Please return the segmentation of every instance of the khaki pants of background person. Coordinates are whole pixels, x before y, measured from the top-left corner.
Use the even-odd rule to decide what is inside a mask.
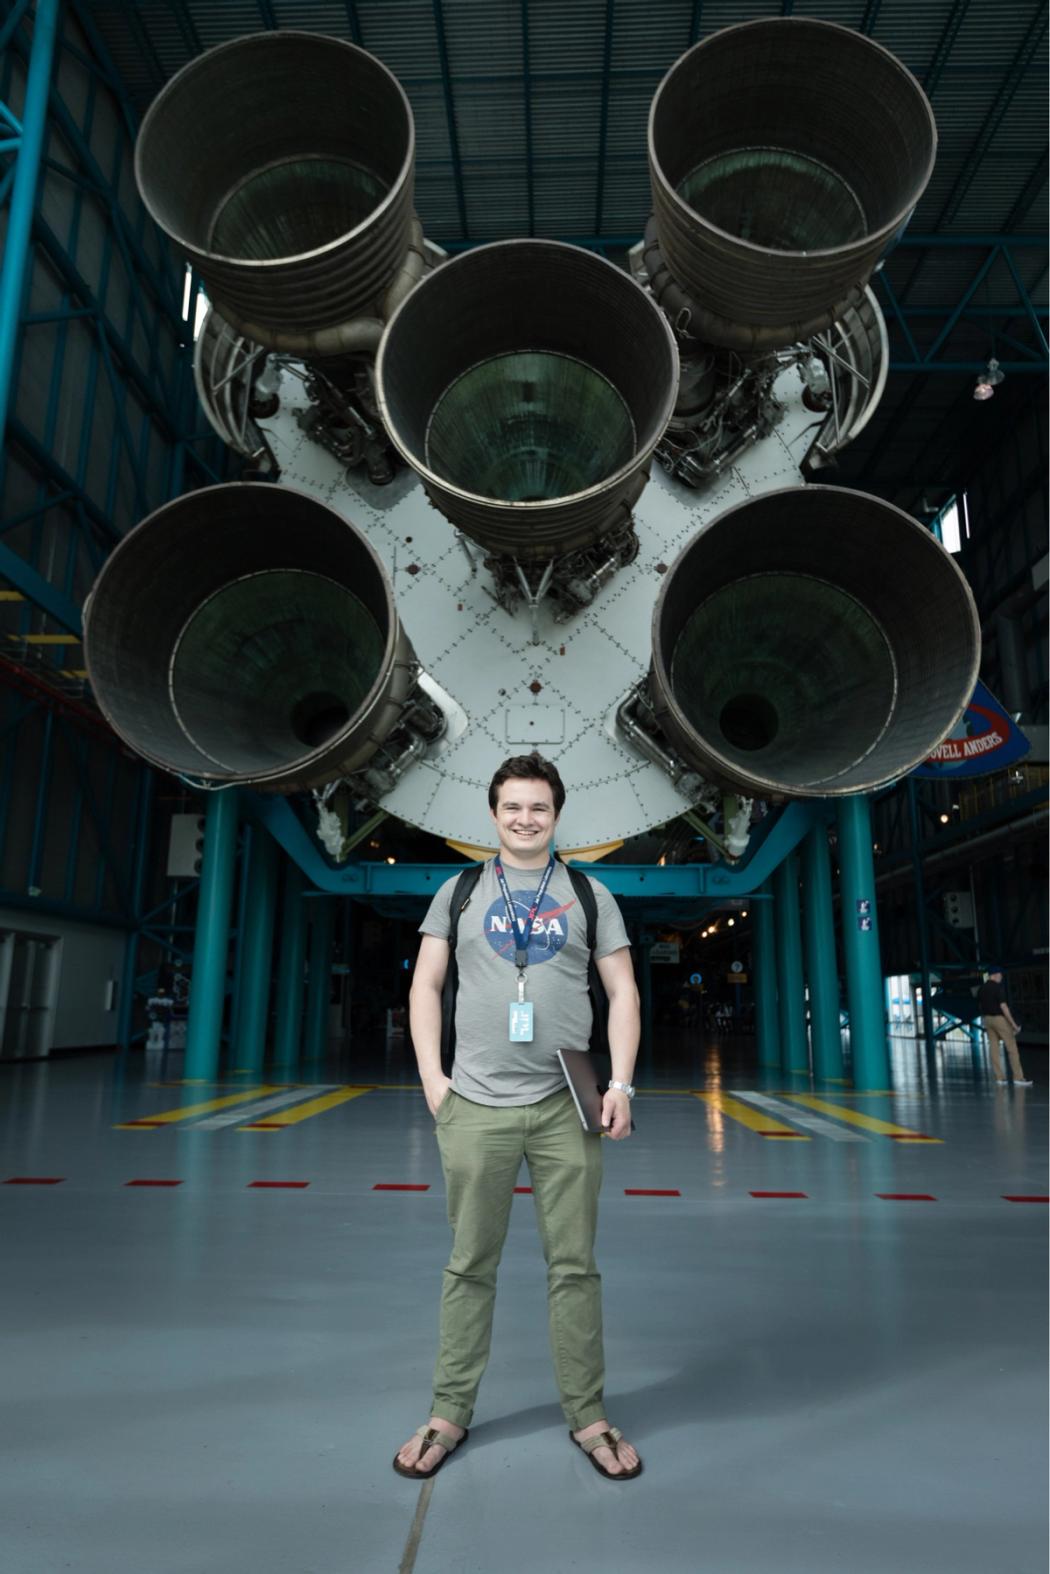
[[[997,1015],[985,1015],[982,1019],[983,1026],[988,1036],[993,1070],[995,1077],[1001,1081],[1005,1075],[1000,1045],[1000,1040],[1006,1047],[1014,1080],[1024,1080],[1024,1075],[1013,1030],[1005,1017]]]
[[[448,1215],[454,1234],[452,1255],[444,1272],[440,1316],[440,1347],[434,1375],[432,1414],[463,1427],[470,1425],[479,1385],[489,1357],[497,1273],[522,1158],[527,1161],[542,1245],[547,1264],[550,1343],[563,1411],[571,1428],[578,1430],[604,1417],[601,1282],[593,1253],[602,1170],[602,1136],[584,1131],[567,1087],[533,1105],[490,1107],[466,1099],[450,1089],[437,1111],[436,1130],[447,1191]]]

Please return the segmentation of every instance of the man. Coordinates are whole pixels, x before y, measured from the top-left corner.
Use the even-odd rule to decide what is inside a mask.
[[[999,1084],[1006,1084],[1001,1049],[1001,1043],[1006,1046],[1015,1083],[1024,1086],[1031,1086],[1031,1080],[1025,1078],[1019,1056],[1015,1035],[1020,1029],[1006,1001],[1002,969],[996,965],[990,971],[989,976],[979,991],[978,1004],[983,1026],[988,1036],[994,1074]]]
[[[602,1165],[601,1134],[584,1131],[556,1055],[558,1048],[587,1047],[591,1027],[586,919],[565,868],[550,851],[565,792],[555,766],[535,753],[506,760],[489,785],[489,806],[500,850],[486,865],[459,919],[457,937],[456,1056],[451,1079],[441,1068],[441,995],[449,960],[450,904],[455,878],[442,885],[426,916],[410,996],[410,1027],[427,1104],[435,1121],[455,1242],[444,1276],[431,1418],[394,1457],[394,1470],[419,1479],[433,1475],[467,1433],[489,1351],[497,1272],[521,1160],[527,1161],[547,1269],[550,1340],[560,1394],[571,1437],[608,1479],[634,1479],[642,1469],[638,1454],[604,1416],[601,1283],[593,1253]],[[613,1076],[603,1100],[602,1121],[613,1141],[630,1135],[632,1083],[640,1026],[638,998],[622,916],[604,885],[592,880],[598,911],[594,959],[609,1001],[608,1030]]]

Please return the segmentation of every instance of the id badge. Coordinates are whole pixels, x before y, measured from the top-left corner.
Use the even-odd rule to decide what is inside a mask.
[[[533,1001],[516,1001],[509,1004],[509,1041],[514,1042],[533,1042]]]

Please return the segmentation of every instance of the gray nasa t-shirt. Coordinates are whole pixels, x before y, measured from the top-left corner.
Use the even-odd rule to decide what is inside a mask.
[[[459,920],[456,955],[459,976],[456,1006],[456,1048],[451,1081],[457,1094],[484,1105],[523,1105],[536,1102],[567,1086],[556,1055],[559,1048],[587,1048],[592,1016],[587,986],[588,960],[586,918],[564,865],[556,864],[529,940],[529,964],[526,970],[526,999],[534,1003],[534,1035],[532,1043],[512,1043],[509,1038],[508,1007],[517,997],[516,942],[491,858],[486,864]],[[599,959],[629,944],[620,909],[604,885],[592,879],[598,914],[594,958]],[[527,918],[544,870],[521,870],[504,863],[504,870],[519,922]],[[450,930],[449,906],[458,873],[437,891],[419,932],[447,940]]]

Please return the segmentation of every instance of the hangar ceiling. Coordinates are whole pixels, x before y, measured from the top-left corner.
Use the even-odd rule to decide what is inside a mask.
[[[893,370],[876,416],[842,458],[837,481],[871,490],[913,511],[965,484],[967,468],[1013,424],[1021,407],[1045,396],[1047,287],[1046,8],[1041,0],[926,0],[910,6],[878,0],[831,0],[773,5],[731,0],[364,0],[95,0],[74,7],[111,69],[133,117],[140,117],[164,83],[197,53],[248,32],[293,26],[355,41],[381,59],[399,78],[413,107],[417,137],[416,206],[428,237],[452,251],[512,235],[553,237],[600,249],[616,261],[641,235],[650,208],[645,131],[650,100],[665,71],[694,42],[731,23],[778,14],[815,17],[863,31],[897,55],[921,82],[934,107],[939,133],[937,167],[903,240],[874,284],[889,327]],[[986,404],[972,401],[975,371],[994,355],[1006,370],[1006,380]]]

